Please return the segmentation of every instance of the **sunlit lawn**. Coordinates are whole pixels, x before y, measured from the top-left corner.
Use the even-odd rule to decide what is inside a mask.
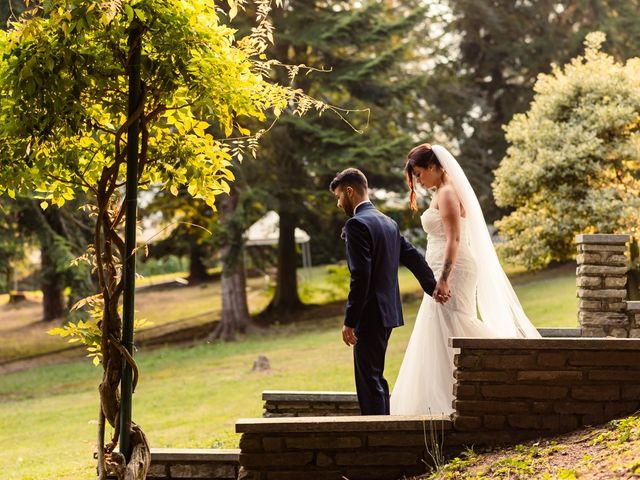
[[[335,317],[313,323],[274,328],[263,334],[255,334],[231,344],[203,344],[192,347],[170,347],[136,354],[141,372],[141,380],[134,398],[134,420],[142,425],[153,447],[233,447],[238,444],[233,425],[238,417],[261,416],[261,392],[266,389],[354,390],[351,351],[341,343],[339,336],[341,318]],[[97,386],[100,380],[100,369],[92,367],[86,360],[75,363],[36,368],[29,371],[1,376],[0,384],[0,477],[4,479],[88,479],[94,476],[92,456],[95,446],[98,405]],[[575,326],[575,279],[573,271],[565,268],[554,273],[534,275],[517,282],[516,289],[526,310],[536,325]],[[406,302],[404,308],[407,325],[393,332],[387,359],[387,376],[393,384],[411,331],[419,301]],[[258,355],[267,355],[272,367],[270,372],[251,372],[251,366]],[[407,272],[400,272],[404,292],[415,290],[416,285]],[[213,287],[203,287],[200,293],[211,301]],[[156,305],[157,310],[171,316],[168,310]]]

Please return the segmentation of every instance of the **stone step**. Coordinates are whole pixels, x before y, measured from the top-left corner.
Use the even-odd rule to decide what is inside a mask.
[[[309,432],[337,433],[344,432],[391,431],[423,431],[425,426],[432,425],[438,429],[450,430],[452,426],[451,416],[438,415],[404,416],[382,416],[373,415],[369,416],[339,417],[324,416],[312,417],[268,418],[255,418],[237,419],[236,424],[236,433]]]
[[[264,391],[262,395],[264,403],[264,417],[301,417],[324,416],[346,416],[359,415],[360,411],[356,394],[351,392],[286,391]]]
[[[351,417],[306,417],[241,419],[236,422],[236,431],[242,434],[240,445],[242,451],[240,458],[244,479],[316,479],[339,480],[345,478],[354,479],[395,479],[424,473],[433,461],[430,454],[440,457],[446,442],[448,453],[455,454],[461,450],[461,442],[453,435],[451,418],[447,416],[355,416]]]
[[[190,479],[213,480],[234,480],[238,478],[240,449],[188,449],[166,448],[151,448],[151,464],[146,480],[164,480],[177,479],[186,480]],[[116,476],[108,476],[109,480],[114,480]]]

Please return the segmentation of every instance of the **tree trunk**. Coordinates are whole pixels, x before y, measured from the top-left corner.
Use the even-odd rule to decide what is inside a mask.
[[[190,257],[189,276],[189,283],[201,283],[206,281],[209,276],[205,265],[202,260],[203,253],[203,249],[197,242],[197,240],[192,238],[189,242],[189,253]]]
[[[12,290],[16,290],[13,285],[14,279],[14,270],[12,265],[10,261],[9,263],[8,261],[5,273],[6,277],[4,278],[6,278],[5,283],[6,281],[6,290],[7,292],[11,292]]]
[[[63,289],[64,287],[64,281],[63,276],[55,271],[55,265],[50,257],[50,253],[48,247],[43,244],[42,253],[42,278],[41,287],[43,294],[43,321],[51,321],[64,316],[66,312]]]
[[[229,196],[222,198],[219,207],[220,221],[227,232],[227,240],[221,251],[221,255],[224,263],[221,279],[222,312],[220,322],[209,337],[226,341],[234,340],[237,333],[243,333],[254,326],[248,308],[246,293],[246,280],[244,266],[244,258],[242,242],[242,230],[231,220],[238,204],[239,196],[237,189],[232,185]]]
[[[220,339],[224,341],[230,341],[235,339],[236,333],[244,333],[252,326],[252,322],[248,307],[246,295],[246,281],[243,263],[243,256],[241,253],[238,259],[233,265],[224,268],[221,279],[222,310],[220,323],[218,325],[212,336]]]
[[[42,212],[41,219],[45,222],[39,227],[48,232],[40,234],[42,271],[41,287],[43,294],[43,321],[49,321],[60,318],[66,314],[66,306],[64,298],[64,289],[68,284],[66,272],[61,266],[66,264],[69,260],[63,256],[70,255],[66,248],[61,248],[61,244],[66,243],[67,239],[61,221],[60,208],[50,208],[44,211],[35,202],[31,203],[37,211]]]
[[[275,295],[269,307],[270,313],[275,313],[287,315],[299,310],[303,305],[299,297],[297,287],[297,258],[295,238],[295,230],[297,217],[293,211],[286,207],[286,200],[281,202],[279,226],[279,238],[277,260],[277,281]]]

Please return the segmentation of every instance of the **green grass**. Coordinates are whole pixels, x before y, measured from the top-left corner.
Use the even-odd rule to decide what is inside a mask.
[[[134,419],[143,426],[153,447],[205,447],[237,446],[237,438],[234,432],[234,419],[261,415],[261,391],[265,389],[312,389],[353,390],[350,350],[342,345],[339,336],[340,318],[335,318],[313,327],[288,327],[274,330],[266,335],[250,337],[239,343],[201,345],[191,348],[171,348],[139,353],[137,358],[143,375],[134,398]],[[100,370],[79,362],[74,364],[45,367],[18,374],[6,375],[0,381],[0,413],[3,434],[0,440],[0,468],[5,479],[36,479],[50,478],[71,479],[88,478],[91,474],[98,404],[96,392]],[[271,363],[272,371],[260,373],[250,371],[257,355],[266,355]],[[398,335],[393,349],[397,358],[390,365],[390,371],[399,364],[403,335]]]
[[[237,437],[233,430],[236,418],[260,416],[262,410],[261,393],[264,389],[354,390],[351,350],[342,344],[340,337],[341,318],[335,317],[311,323],[277,327],[230,344],[202,344],[191,347],[172,347],[136,353],[142,376],[134,398],[133,419],[143,426],[152,447],[212,448],[237,446]],[[0,471],[4,480],[77,479],[93,478],[95,472],[92,457],[95,445],[98,404],[97,387],[102,369],[92,367],[87,360],[74,363],[42,367],[0,377]],[[565,269],[551,274],[543,272],[517,281],[516,289],[526,310],[536,325],[571,326],[576,325],[574,273]],[[392,384],[396,376],[412,329],[419,299],[404,304],[406,327],[394,330],[388,351],[386,374]],[[267,355],[272,367],[269,372],[251,372],[251,366],[258,355]],[[404,270],[400,278],[403,292],[414,291],[417,285]],[[319,268],[311,281],[322,282]]]
[[[577,313],[575,266],[571,264],[565,266],[538,273],[537,275],[528,274],[521,279],[515,276],[514,281],[514,289],[527,315],[537,327],[578,327]]]

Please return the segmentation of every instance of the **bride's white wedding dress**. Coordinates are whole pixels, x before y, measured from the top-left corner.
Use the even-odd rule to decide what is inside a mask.
[[[441,145],[433,145],[432,149],[457,192],[467,217],[461,220],[460,241],[457,258],[449,280],[452,297],[445,305],[439,304],[425,294],[391,397],[390,411],[392,415],[450,414],[454,410],[452,406],[454,377],[453,349],[448,346],[448,337],[470,337],[539,338],[540,334],[526,316],[514,291],[501,266],[491,240],[482,211],[475,193],[457,160]],[[428,236],[426,259],[438,279],[442,271],[446,239],[440,211],[429,207],[421,217],[422,225]],[[480,313],[483,321],[478,320],[476,311]]]
[[[448,346],[448,337],[495,337],[499,335],[477,318],[476,307],[477,266],[469,245],[468,231],[466,219],[462,218],[460,224],[460,241],[457,258],[449,280],[452,297],[446,304],[437,304],[430,295],[425,294],[417,316],[414,328],[391,397],[391,415],[432,414],[452,414],[453,388],[454,378],[453,349]],[[440,212],[434,208],[428,208],[421,216],[422,225],[428,236],[426,259],[434,273],[435,278],[439,278],[442,271],[446,238]]]

